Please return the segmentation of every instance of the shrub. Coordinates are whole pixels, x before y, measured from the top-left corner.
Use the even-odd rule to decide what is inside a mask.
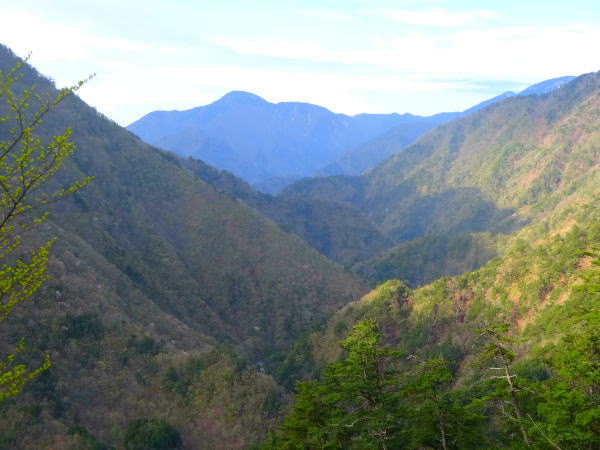
[[[180,433],[170,425],[163,421],[155,419],[139,419],[130,422],[125,435],[124,446],[125,450],[173,450],[183,448],[182,439]]]

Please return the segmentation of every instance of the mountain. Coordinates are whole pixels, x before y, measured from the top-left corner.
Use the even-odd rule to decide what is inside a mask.
[[[545,96],[513,96],[474,113],[439,126],[369,171],[357,177],[339,176],[300,180],[283,190],[281,197],[314,198],[326,201],[346,202],[363,211],[389,237],[399,242],[429,235],[484,232],[509,233],[544,215],[575,192],[593,192],[592,185],[597,182],[598,158],[597,148],[598,134],[595,107],[600,80],[600,74],[592,73],[578,78]]]
[[[520,92],[518,95],[522,96],[529,95],[540,95],[547,94],[553,91],[562,87],[566,84],[573,80],[576,76],[562,76],[564,77],[555,78],[544,81],[533,85]]]
[[[298,177],[310,174],[339,156],[343,150],[356,145],[382,133],[400,122],[411,119],[411,115],[385,114],[362,114],[354,117],[334,113],[322,107],[305,103],[286,102],[276,104],[270,103],[253,94],[235,91],[226,95],[212,104],[185,111],[158,111],[150,113],[128,126],[128,129],[149,143],[185,156],[192,156],[216,167],[230,171],[251,183],[258,183],[274,177]]]
[[[516,94],[509,91],[480,103],[462,112],[452,112],[442,113],[427,117],[413,116],[411,120],[397,125],[381,135],[367,142],[346,151],[336,160],[319,171],[317,175],[321,176],[334,175],[357,175],[373,167],[385,159],[413,142],[428,131],[441,124],[459,117],[470,114],[511,96]]]
[[[26,444],[45,449],[69,441],[74,448],[82,448],[81,440],[94,438],[117,446],[132,419],[166,419],[184,435],[184,440],[191,448],[240,447],[263,436],[286,397],[271,377],[258,369],[264,360],[282,351],[302,333],[324,320],[341,305],[366,292],[362,282],[235,197],[203,181],[172,154],[153,148],[73,96],[46,117],[39,138],[46,139],[72,125],[77,150],[55,182],[57,186],[86,174],[95,175],[93,183],[69,199],[55,205],[46,224],[36,234],[42,242],[51,236],[58,236],[49,265],[50,279],[34,302],[14,314],[0,328],[2,350],[18,336],[27,336],[27,352],[21,356],[33,361],[51,353],[54,366],[33,382],[17,401],[2,403],[1,445],[16,448]],[[38,90],[56,92],[50,82],[26,64],[16,90],[36,83]],[[18,60],[6,47],[0,48],[0,68],[5,74]],[[232,431],[230,414],[239,415],[238,425]],[[234,409],[221,409],[230,402]]]
[[[440,126],[361,177],[335,177],[302,180],[284,190],[285,196],[348,202],[367,211],[377,224],[400,236],[420,229],[424,235],[382,253],[359,268],[376,282],[396,276],[426,285],[412,290],[399,280],[387,280],[361,299],[343,306],[323,328],[303,337],[290,350],[283,374],[289,381],[303,377],[312,381],[296,384],[296,404],[282,425],[263,445],[263,449],[279,449],[294,445],[379,446],[383,439],[389,448],[594,448],[598,446],[598,371],[600,360],[598,346],[600,282],[600,72],[584,75],[546,95],[513,96],[488,108]],[[507,208],[521,222],[508,234],[424,231],[454,225],[497,229],[499,220],[482,220],[477,202],[486,202],[497,212]],[[476,270],[432,281],[441,266],[467,271],[482,249],[492,258]]]
[[[211,104],[185,111],[157,111],[149,113],[127,127],[131,131],[150,144],[175,152],[183,156],[192,156],[218,168],[227,170],[247,181],[262,192],[275,193],[298,178],[315,175],[346,174],[357,174],[371,167],[389,155],[389,151],[382,150],[375,144],[364,148],[360,145],[389,131],[395,140],[407,145],[434,126],[486,106],[504,97],[499,96],[477,105],[462,113],[443,113],[428,117],[405,114],[361,114],[354,116],[333,113],[322,107],[305,103],[288,102],[273,104],[251,93],[234,91]]]
[[[330,202],[307,198],[283,198],[257,192],[245,182],[226,171],[221,171],[193,158],[180,158],[181,164],[190,170],[197,176],[220,191],[231,194],[278,224],[282,229],[295,234],[328,258],[348,266],[372,257],[393,245],[393,241],[386,237],[379,229],[363,212],[352,206],[344,203]]]

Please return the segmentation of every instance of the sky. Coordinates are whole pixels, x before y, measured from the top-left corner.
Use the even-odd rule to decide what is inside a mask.
[[[231,90],[250,91],[272,102],[301,101],[322,105],[335,112],[347,114],[405,112],[424,115],[445,111],[459,111],[508,90],[518,91],[534,83],[551,78],[600,70],[600,1],[517,0],[489,1],[445,0],[253,0],[101,0],[21,0],[16,2],[0,1],[0,42],[22,57],[31,54],[30,63],[60,86],[70,85],[92,74],[97,74],[78,94],[88,103],[123,126],[154,110],[186,109],[213,102]]]

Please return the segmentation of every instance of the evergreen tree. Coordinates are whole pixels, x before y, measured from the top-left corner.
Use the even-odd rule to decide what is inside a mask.
[[[508,425],[516,425],[520,433],[525,446],[530,447],[532,444],[525,425],[524,415],[522,409],[519,389],[516,383],[517,374],[512,372],[512,365],[516,357],[516,353],[513,347],[516,343],[516,339],[509,338],[507,334],[510,326],[506,323],[494,324],[479,330],[482,335],[488,337],[488,343],[484,348],[480,360],[497,364],[500,367],[489,367],[489,370],[495,371],[493,375],[488,378],[491,380],[501,380],[506,382],[505,389],[506,396],[499,395],[502,414]]]
[[[375,321],[370,318],[357,323],[348,337],[339,343],[348,354],[345,359],[326,368],[321,381],[303,382],[297,384],[298,393],[293,411],[285,420],[280,436],[274,437],[263,447],[288,449],[301,448],[397,448],[400,426],[400,422],[396,416],[398,397],[395,393],[398,387],[397,373],[391,367],[391,358],[396,356],[396,352],[390,348],[381,344],[381,334]]]
[[[461,404],[451,390],[452,384],[455,380],[454,376],[450,370],[448,362],[441,357],[422,360],[413,356],[419,362],[415,369],[404,376],[405,380],[402,384],[401,393],[404,400],[404,409],[407,420],[407,438],[410,448],[434,447],[446,450],[452,448],[478,448],[483,441],[478,429],[483,417],[470,411],[468,407]]]
[[[553,373],[553,378],[540,384],[538,388],[542,400],[537,406],[539,421],[530,418],[532,432],[538,433],[541,439],[556,448],[600,448],[600,308],[600,249],[594,248],[592,252],[586,253],[593,258],[592,263],[596,269],[583,274],[584,283],[576,289],[585,295],[591,307],[584,307],[574,311],[571,318],[565,326],[568,330],[553,350],[548,360],[548,364]]]

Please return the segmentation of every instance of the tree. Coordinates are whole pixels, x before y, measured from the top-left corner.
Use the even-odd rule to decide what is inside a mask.
[[[513,339],[508,337],[507,334],[509,326],[506,322],[494,325],[490,325],[478,331],[490,340],[484,348],[481,360],[495,362],[499,363],[500,367],[489,367],[490,370],[498,371],[498,375],[492,375],[489,379],[506,380],[506,389],[509,396],[507,402],[512,408],[512,413],[503,408],[504,416],[510,418],[519,428],[524,443],[528,448],[532,445],[531,440],[525,427],[525,423],[518,393],[518,387],[515,382],[516,374],[511,374],[511,367],[516,356],[515,352],[511,347],[517,342]]]
[[[279,436],[273,436],[264,444],[263,448],[301,449],[308,448],[395,448],[399,425],[396,408],[398,398],[394,393],[398,388],[396,371],[390,369],[390,358],[396,355],[395,351],[379,342],[382,336],[375,321],[371,319],[366,319],[355,324],[349,336],[340,342],[341,347],[348,353],[345,359],[326,368],[322,380],[297,383],[298,392],[294,409],[284,422]]]
[[[183,445],[181,435],[177,430],[167,423],[163,421],[154,419],[139,419],[129,423],[125,436],[124,443],[125,450],[174,450],[181,449]]]
[[[407,422],[407,434],[410,438],[411,448],[419,448],[440,447],[445,450],[452,448],[478,448],[483,440],[477,429],[483,417],[472,412],[466,407],[460,404],[454,397],[451,388],[455,378],[450,370],[448,362],[441,357],[424,359],[411,355],[412,359],[417,361],[416,368],[405,375],[400,392],[405,404],[405,414]]]
[[[567,330],[550,354],[547,362],[554,376],[539,386],[541,401],[536,407],[541,420],[537,423],[533,423],[532,430],[539,433],[556,448],[596,448],[600,445],[600,311],[598,307],[600,300],[600,269],[600,248],[594,247],[587,255],[593,258],[592,263],[597,269],[586,272],[582,276],[584,284],[575,288],[587,297],[592,306],[575,309],[569,319],[564,325]]]
[[[46,266],[50,249],[54,242],[54,238],[35,249],[28,238],[28,233],[45,221],[49,213],[42,211],[45,207],[72,194],[91,181],[91,177],[57,189],[49,189],[48,181],[52,179],[68,157],[73,153],[75,146],[70,140],[72,130],[68,128],[61,134],[56,135],[46,141],[38,136],[39,128],[47,114],[56,108],[60,103],[84,84],[87,79],[71,87],[62,89],[54,94],[38,94],[36,84],[16,92],[17,86],[21,83],[23,62],[19,62],[5,73],[0,70],[0,324],[8,317],[14,308],[32,297],[47,278]],[[9,355],[0,359],[0,402],[19,393],[25,384],[51,365],[48,355],[38,368],[30,369],[24,364],[18,362],[18,355],[24,348],[26,342],[22,338]]]

